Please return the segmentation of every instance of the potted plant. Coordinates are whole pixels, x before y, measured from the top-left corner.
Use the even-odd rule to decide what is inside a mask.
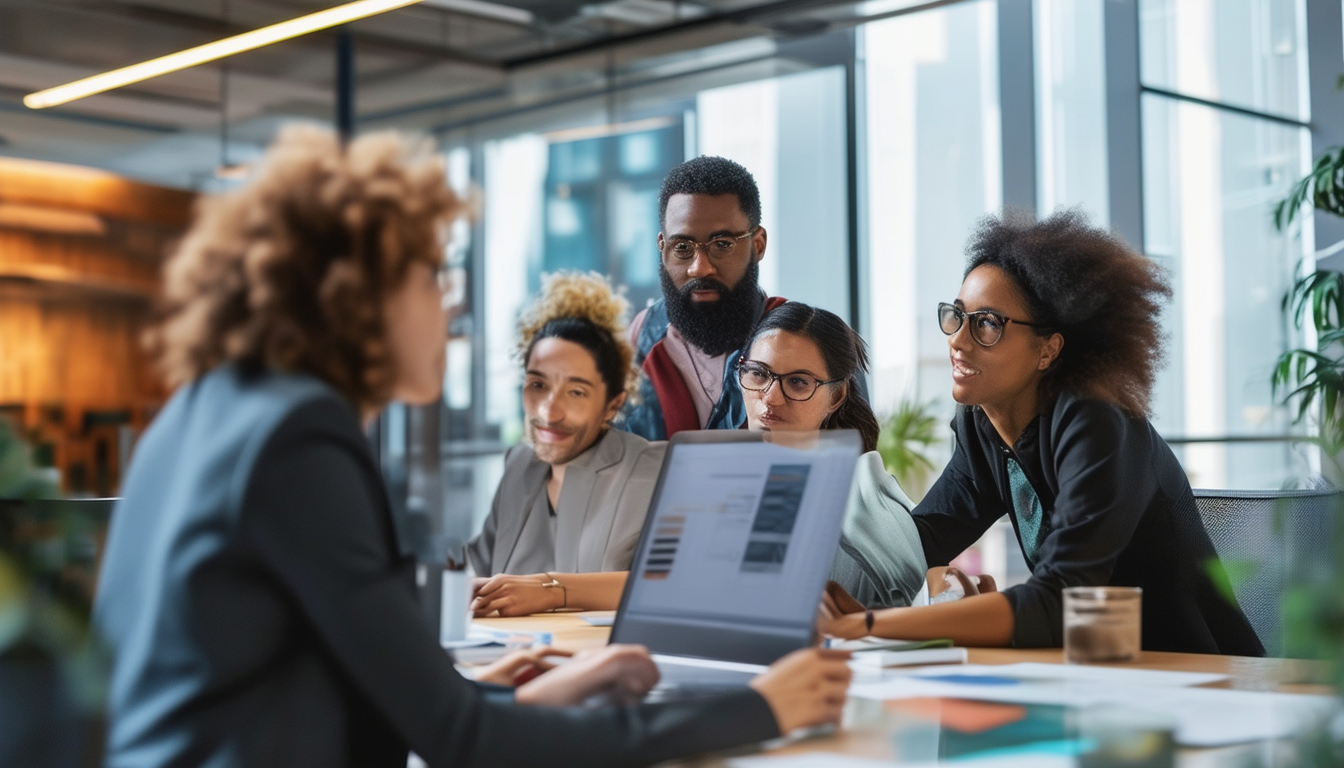
[[[93,639],[89,624],[96,550],[91,526],[81,524],[82,516],[66,514],[58,501],[40,501],[57,496],[54,483],[32,465],[28,447],[8,422],[0,418],[0,724],[0,764],[9,768],[95,765],[100,763],[103,698],[107,668],[104,655]]]
[[[940,419],[935,415],[935,403],[931,401],[921,403],[911,398],[903,398],[893,413],[882,422],[878,440],[877,449],[888,472],[892,473],[912,500],[918,502],[927,490],[936,467],[929,457],[929,450],[941,441],[939,434]]]

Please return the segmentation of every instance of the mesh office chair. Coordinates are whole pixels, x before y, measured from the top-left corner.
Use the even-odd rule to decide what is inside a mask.
[[[1271,657],[1282,655],[1285,649],[1282,603],[1291,583],[1320,583],[1329,579],[1332,566],[1332,537],[1334,515],[1344,497],[1339,490],[1228,491],[1196,489],[1194,493],[1201,518],[1220,559],[1231,577],[1237,601]]]

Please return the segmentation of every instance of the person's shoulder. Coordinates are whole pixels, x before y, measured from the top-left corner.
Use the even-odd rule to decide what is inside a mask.
[[[299,372],[288,372],[267,368],[246,368],[231,363],[216,368],[194,385],[198,409],[217,407],[228,410],[231,417],[251,418],[254,426],[283,420],[294,412],[316,403],[340,410],[357,422],[358,417],[353,408],[336,390],[315,376]]]
[[[221,376],[223,387],[238,415],[245,419],[251,416],[254,437],[272,437],[278,433],[307,432],[317,430],[355,438],[363,438],[358,413],[350,402],[327,383],[312,375],[299,372],[287,372],[268,369],[248,372],[233,371]]]
[[[349,455],[369,452],[354,407],[332,388],[313,376],[225,364],[182,388],[146,434],[139,447],[127,482],[140,489],[152,485],[179,484],[197,494],[207,487],[227,488],[225,508],[236,513],[261,467],[282,476],[301,451],[318,444],[340,444]]]
[[[646,354],[651,346],[665,335],[670,325],[664,298],[660,298],[651,302],[634,317],[630,324],[628,333],[630,339],[640,354]]]
[[[642,436],[632,432],[614,427],[607,429],[602,439],[617,442],[626,454],[637,453],[641,452],[651,445],[656,444]]]
[[[232,401],[242,422],[251,426],[250,434],[239,452],[236,482],[248,483],[258,461],[264,460],[269,466],[280,466],[303,451],[318,448],[337,447],[341,454],[361,463],[370,456],[369,446],[354,405],[328,384],[309,374],[270,370],[244,374],[228,384],[237,390]]]
[[[505,474],[511,474],[521,471],[534,462],[539,461],[531,445],[524,440],[520,441],[507,449],[504,454]]]
[[[643,465],[651,465],[654,467],[660,467],[666,455],[668,443],[664,440],[650,441],[636,435],[636,437],[643,443],[639,450],[639,462]]]
[[[892,499],[909,511],[915,507],[915,503],[900,485],[896,477],[889,472],[880,453],[875,450],[860,455],[856,466],[855,477],[853,485],[854,491],[860,499]]]
[[[981,441],[980,433],[986,429],[992,429],[992,424],[979,406],[957,404],[951,421],[950,426],[959,444],[970,445]]]
[[[1145,416],[1131,414],[1116,403],[1084,394],[1066,393],[1059,396],[1050,408],[1042,415],[1041,438],[1056,450],[1062,450],[1068,447],[1085,447],[1089,450],[1101,450],[1112,451],[1125,445],[1137,451],[1150,442],[1151,425]]]
[[[613,427],[606,430],[593,450],[584,455],[589,459],[586,463],[597,468],[604,468],[618,465],[628,468],[636,466],[645,467],[650,464],[656,467],[660,465],[666,450],[666,441],[651,441],[637,434]]]
[[[1049,428],[1057,433],[1063,430],[1085,426],[1120,431],[1142,426],[1146,428],[1147,418],[1131,414],[1117,404],[1106,400],[1078,393],[1064,393],[1057,397],[1052,406],[1047,411],[1050,418]]]

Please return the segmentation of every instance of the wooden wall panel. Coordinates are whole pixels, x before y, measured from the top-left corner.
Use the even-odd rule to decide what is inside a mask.
[[[100,238],[84,236],[73,237],[43,232],[31,232],[0,228],[0,276],[19,277],[80,286],[95,290],[100,289],[150,299],[155,295],[159,285],[160,260],[120,249]]]
[[[141,184],[100,171],[0,158],[0,410],[21,416],[22,428],[61,472],[66,492],[115,494],[123,459],[119,447],[128,433],[140,431],[168,394],[143,351],[140,338],[159,287],[161,266],[169,244],[186,230],[194,198],[191,193]]]
[[[151,223],[172,228],[184,228],[189,221],[195,195],[184,191],[142,184],[100,170],[22,159],[0,158],[0,203],[38,206],[87,212],[123,219]]]
[[[140,347],[139,338],[146,316],[144,307],[126,303],[61,299],[31,300],[9,299],[4,302],[0,333],[0,403],[65,404],[75,409],[113,410],[143,408],[160,400],[165,394]]]

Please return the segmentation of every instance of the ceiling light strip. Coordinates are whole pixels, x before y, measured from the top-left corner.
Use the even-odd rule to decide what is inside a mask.
[[[58,105],[141,81],[324,29],[342,25],[359,19],[415,4],[422,0],[358,0],[353,2],[147,61],[27,95],[22,102],[31,109],[41,109]]]

